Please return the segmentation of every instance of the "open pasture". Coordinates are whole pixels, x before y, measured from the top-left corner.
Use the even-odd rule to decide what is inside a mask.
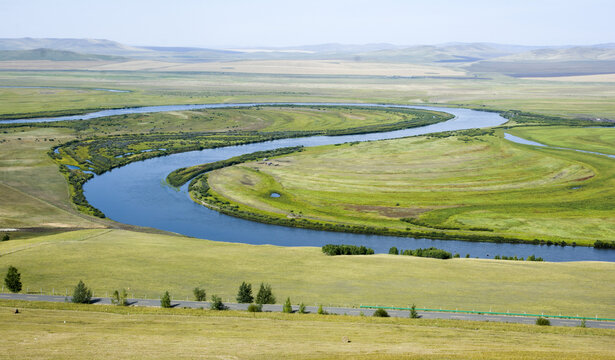
[[[500,236],[530,241],[534,239],[591,245],[594,240],[612,240],[615,232],[613,159],[601,156],[515,144],[503,139],[500,131],[478,136],[422,137],[312,148],[302,152],[273,159],[273,167],[267,162],[251,162],[215,171],[209,174],[208,181],[214,200],[228,200],[239,209],[282,218],[290,217],[348,225],[366,225],[410,231],[414,234],[436,229],[451,234],[476,234],[483,237]],[[550,128],[542,129],[527,128],[520,132],[532,134],[538,142],[546,134],[568,139],[567,145],[575,145],[575,138],[565,137],[566,133],[592,134],[605,139],[592,147],[609,148],[608,140],[611,129],[585,129],[569,128],[551,132]],[[282,196],[270,197],[274,191]]]
[[[414,303],[418,307],[486,311],[557,314],[615,318],[615,284],[607,280],[615,277],[615,262],[574,262],[562,263],[490,260],[466,258],[445,260],[383,254],[364,256],[326,256],[319,248],[263,246],[218,242],[172,235],[156,234],[122,230],[92,229],[0,242],[0,271],[12,264],[22,273],[23,291],[63,294],[70,291],[81,278],[99,296],[109,295],[116,289],[126,288],[131,297],[157,299],[167,290],[176,299],[193,299],[192,290],[197,286],[206,289],[209,298],[214,293],[226,301],[233,300],[242,281],[250,282],[256,290],[261,282],[270,283],[279,304],[289,296],[293,303],[318,304],[345,306],[374,305],[406,307]]]

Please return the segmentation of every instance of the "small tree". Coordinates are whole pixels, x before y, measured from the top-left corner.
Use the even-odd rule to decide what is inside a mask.
[[[248,312],[262,312],[262,305],[252,304],[250,304],[247,309]]]
[[[389,317],[389,315],[387,311],[385,309],[379,308],[373,314],[374,317]]]
[[[84,283],[80,280],[76,287],[75,287],[71,301],[75,303],[89,304],[91,302],[92,292],[91,290],[86,287]]]
[[[170,295],[168,291],[165,291],[165,292],[161,298],[160,302],[160,306],[163,308],[171,308],[171,299]]]
[[[211,300],[210,309],[213,310],[225,310],[225,307],[223,303],[222,302],[221,298],[215,295],[212,295]]]
[[[283,306],[283,313],[291,313],[293,312],[291,302],[289,297],[287,297],[287,299],[284,305]]]
[[[322,304],[320,304],[317,312],[320,315],[327,315],[328,313],[328,312],[324,310]]]
[[[412,304],[410,311],[410,318],[418,318],[420,317],[417,312],[416,309],[415,304]]]
[[[545,326],[550,326],[550,322],[549,319],[541,317],[538,317],[536,320],[536,325]]]
[[[265,284],[261,283],[259,291],[256,298],[256,303],[259,304],[275,304],[276,298],[275,300],[275,296],[272,293],[271,287],[269,284]]]
[[[126,290],[122,288],[121,292],[117,290],[115,290],[111,298],[111,300],[112,304],[120,306],[127,306],[128,304],[128,300],[127,302],[128,295]]]
[[[4,233],[1,239],[1,241],[6,241],[10,240],[10,238],[9,234],[5,233]]]
[[[252,285],[245,282],[241,282],[243,283],[240,285],[238,293],[236,299],[238,303],[249,303],[253,302],[254,298],[252,294],[252,290],[251,286]]]
[[[16,268],[12,266],[9,266],[7,273],[4,280],[5,284],[10,291],[14,293],[20,292],[22,288],[21,277],[20,279],[20,274]]]
[[[395,247],[391,247],[389,250],[389,254],[397,255],[399,254],[399,250]]]
[[[200,287],[196,287],[195,289],[194,287],[193,293],[196,301],[206,301],[206,291],[203,289],[198,288]]]
[[[306,308],[306,307],[303,302],[301,303],[300,304],[298,309],[298,313],[303,314],[307,313]]]

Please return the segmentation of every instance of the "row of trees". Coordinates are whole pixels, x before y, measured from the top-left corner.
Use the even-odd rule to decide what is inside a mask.
[[[236,299],[238,303],[250,303],[247,310],[250,312],[262,312],[262,304],[275,304],[275,297],[269,284],[261,283],[256,299],[256,304],[251,304],[254,299],[251,284],[242,281]],[[80,280],[73,292],[71,302],[75,303],[90,304],[92,296],[92,291]],[[22,288],[19,271],[14,267],[10,266],[5,279],[5,284],[11,292],[19,292]],[[115,290],[111,297],[112,304],[120,306],[129,306],[127,290],[123,289],[121,291]],[[210,310],[225,310],[226,308],[220,297],[212,294],[210,306]],[[162,308],[172,308],[171,297],[167,290],[160,299],[160,304]],[[196,301],[206,301],[206,294],[205,290],[198,287],[193,290]],[[293,313],[291,301],[288,296],[282,308],[282,313]],[[380,307],[373,314],[374,317],[389,317],[388,312]],[[418,313],[414,304],[410,308],[409,318],[421,318]],[[536,321],[536,325],[550,325],[549,319],[539,317]],[[297,312],[303,314],[307,312],[305,305],[301,302]],[[329,313],[320,305],[317,312],[320,315],[326,315]]]
[[[449,259],[453,257],[451,253],[444,250],[433,247],[422,249],[424,248],[413,249],[415,250],[408,249],[403,251],[399,250],[395,247],[391,247],[389,250],[389,254],[400,255],[414,256],[421,257],[425,257],[441,259]],[[455,257],[459,257],[457,253]]]
[[[517,256],[505,256],[495,255],[494,259],[497,260],[503,260],[526,261],[543,261],[545,260],[541,257],[536,257],[535,255],[531,255],[526,258],[528,259],[524,259],[523,257],[518,258]]]
[[[374,254],[374,250],[370,248],[363,246],[347,245],[343,244],[339,245],[331,244],[326,245],[322,246],[322,252],[326,254],[331,256],[340,255],[370,255]]]

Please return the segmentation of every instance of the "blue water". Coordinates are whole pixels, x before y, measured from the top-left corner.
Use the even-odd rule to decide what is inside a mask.
[[[496,126],[507,121],[498,114],[458,108],[425,107],[396,105],[387,107],[414,108],[442,111],[454,114],[455,118],[448,121],[423,127],[382,133],[338,136],[322,136],[288,139],[182,153],[135,162],[95,177],[84,185],[84,192],[89,202],[115,221],[142,226],[151,227],[210,240],[254,244],[268,244],[284,246],[321,246],[329,243],[363,245],[373,248],[377,253],[386,253],[390,247],[395,246],[399,249],[409,249],[434,246],[464,256],[469,253],[471,257],[492,258],[496,255],[526,257],[533,254],[548,261],[569,261],[582,260],[615,261],[615,251],[578,247],[541,246],[524,244],[479,243],[449,240],[434,240],[331,232],[285,227],[258,223],[224,215],[193,202],[189,197],[185,186],[178,190],[167,185],[165,181],[167,174],[178,168],[221,160],[247,153],[297,145],[312,146],[350,142],[398,138],[437,132]],[[82,120],[122,114],[233,107],[246,107],[258,105],[281,105],[277,104],[203,104],[199,105],[178,105],[109,110],[89,114],[53,118],[12,120],[11,122],[26,122],[72,120]],[[297,105],[336,105],[386,107],[379,104],[317,104],[296,104]]]

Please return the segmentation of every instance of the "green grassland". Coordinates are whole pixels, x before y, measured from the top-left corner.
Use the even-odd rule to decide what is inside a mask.
[[[290,132],[336,130],[342,130],[407,122],[414,120],[421,114],[438,115],[443,113],[405,109],[381,109],[335,106],[324,107],[312,106],[259,106],[246,108],[207,109],[200,110],[121,115],[78,122],[72,121],[63,121],[37,125],[75,129],[80,137],[88,137],[109,135],[179,133],[246,131],[275,132]]]
[[[564,127],[534,128],[518,127],[513,129],[507,130],[511,134],[525,138],[529,140],[536,141],[549,146],[569,148],[597,152],[605,154],[615,155],[615,128],[576,128],[572,129]]]
[[[352,358],[359,359],[482,359],[489,358],[512,359],[604,359],[613,358],[614,331],[610,330],[554,327],[446,320],[404,319],[262,313],[256,314],[179,309],[122,308],[109,306],[29,303],[0,301],[0,319],[4,325],[0,330],[0,346],[4,349],[0,358],[17,358],[60,359],[68,356],[91,359],[106,358],[147,358],[152,359],[181,358],[316,359]],[[21,310],[20,315],[11,314],[15,306]]]
[[[192,289],[197,286],[206,289],[208,294],[218,294],[225,301],[234,299],[241,281],[247,281],[258,287],[261,281],[270,283],[280,304],[287,296],[295,303],[359,306],[364,305],[407,306],[414,303],[419,307],[529,313],[562,314],[615,318],[615,284],[607,279],[615,277],[615,264],[607,262],[574,262],[564,263],[499,261],[480,259],[454,259],[448,260],[388,255],[352,256],[326,256],[316,247],[295,247],[259,246],[218,242],[179,236],[107,229],[92,229],[0,242],[0,271],[12,264],[21,271],[24,291],[52,293],[63,294],[73,288],[80,279],[93,289],[94,295],[104,296],[119,288],[126,288],[133,297],[159,298],[166,289],[177,299],[192,298]]]
[[[60,128],[2,128],[1,132],[0,151],[0,214],[0,228],[88,228],[101,226],[97,221],[75,211],[70,203],[68,187],[64,178],[58,171],[58,165],[46,154],[51,147],[74,137],[71,132]]]
[[[288,101],[309,102],[371,102],[378,103],[455,105],[479,108],[485,107],[503,110],[514,109],[545,114],[592,118],[615,118],[615,111],[612,105],[615,98],[615,84],[611,82],[566,82],[510,78],[494,74],[488,76],[442,77],[419,77],[356,75],[341,76],[310,74],[298,75],[280,74],[197,72],[100,71],[1,71],[0,81],[3,85],[24,86],[54,86],[74,88],[73,90],[51,89],[30,89],[0,88],[0,118],[49,113],[79,113],[95,109],[131,106],[228,102]],[[91,90],[96,88],[129,89],[131,93],[113,93]]]
[[[374,142],[310,148],[302,152],[276,158],[267,162],[251,162],[208,173],[209,196],[200,200],[216,205],[228,201],[240,210],[283,219],[294,218],[299,227],[305,221],[331,222],[346,225],[363,225],[407,231],[409,235],[426,234],[435,229],[446,234],[474,235],[478,238],[502,237],[530,241],[534,239],[591,245],[594,240],[612,240],[615,235],[615,205],[613,160],[606,157],[569,151],[529,147],[504,140],[500,132],[478,136],[420,137]],[[532,134],[537,141],[542,141],[542,134],[549,134],[551,141],[557,143],[557,138],[567,138],[566,144],[574,147],[576,142],[565,134],[579,132],[588,138],[602,138],[600,149],[615,150],[610,140],[615,129],[581,128],[524,128],[519,134]],[[278,198],[271,198],[272,191],[282,195]]]

